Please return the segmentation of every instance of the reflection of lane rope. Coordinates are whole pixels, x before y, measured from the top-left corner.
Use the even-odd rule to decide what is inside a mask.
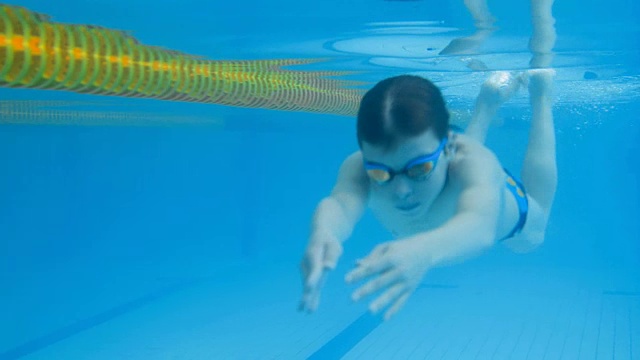
[[[197,125],[222,126],[223,122],[219,119],[202,117],[186,116],[157,115],[149,113],[117,112],[89,111],[58,109],[62,107],[85,106],[97,106],[93,103],[54,101],[27,101],[0,101],[0,125],[9,124],[69,125],[100,126],[156,126],[179,125]]]
[[[152,98],[166,100],[211,103],[244,107],[354,115],[357,110],[362,91],[348,88],[359,84],[358,82],[329,78],[351,74],[338,71],[297,71],[282,69],[287,66],[317,63],[319,59],[293,59],[242,61],[213,61],[157,47],[143,45],[126,33],[96,26],[60,24],[50,21],[48,17],[17,6],[0,4],[0,86],[64,90],[90,94]]]

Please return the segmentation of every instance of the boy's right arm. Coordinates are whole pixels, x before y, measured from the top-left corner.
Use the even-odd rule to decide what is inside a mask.
[[[320,290],[323,284],[327,271],[334,269],[339,258],[342,253],[342,244],[351,234],[355,225],[361,217],[365,209],[368,196],[368,179],[363,167],[362,155],[359,151],[348,157],[343,163],[340,169],[337,181],[330,195],[322,200],[316,208],[313,218],[310,237],[301,265],[303,280],[303,296],[299,309],[311,312],[317,308],[319,300]]]

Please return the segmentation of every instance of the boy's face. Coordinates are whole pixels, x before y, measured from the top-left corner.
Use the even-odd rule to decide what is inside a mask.
[[[372,190],[384,199],[397,211],[408,216],[423,214],[428,210],[443,188],[446,182],[448,161],[443,150],[442,143],[431,130],[420,135],[405,139],[394,149],[388,150],[365,143],[361,146],[365,164],[369,169],[382,168],[389,168],[390,172],[395,173],[387,182],[379,182],[371,178]],[[423,159],[432,160],[426,164]],[[424,171],[433,166],[430,172]],[[425,174],[421,176],[416,175]]]

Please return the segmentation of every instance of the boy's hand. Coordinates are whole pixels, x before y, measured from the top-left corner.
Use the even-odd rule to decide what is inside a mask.
[[[312,239],[308,246],[301,264],[301,269],[303,284],[303,296],[298,308],[299,311],[314,312],[318,307],[320,295],[320,291],[325,282],[328,271],[334,269],[343,251],[341,243],[333,238],[329,237],[317,240]]]
[[[374,277],[352,293],[352,299],[356,301],[377,291],[382,291],[381,295],[371,302],[369,308],[374,314],[382,309],[388,308],[384,316],[386,321],[401,308],[419,284],[424,275],[431,266],[428,256],[417,241],[408,239],[389,242],[377,246],[366,258],[357,261],[357,268],[346,275],[345,280],[349,283],[357,282],[368,277]]]

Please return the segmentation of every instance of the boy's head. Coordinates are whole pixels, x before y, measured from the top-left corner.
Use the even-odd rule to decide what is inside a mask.
[[[357,118],[357,139],[361,149],[364,142],[376,147],[391,150],[397,147],[403,140],[420,135],[431,129],[440,140],[446,138],[449,128],[449,114],[440,90],[430,81],[422,77],[409,75],[404,75],[385,79],[377,84],[365,94],[361,102]]]

